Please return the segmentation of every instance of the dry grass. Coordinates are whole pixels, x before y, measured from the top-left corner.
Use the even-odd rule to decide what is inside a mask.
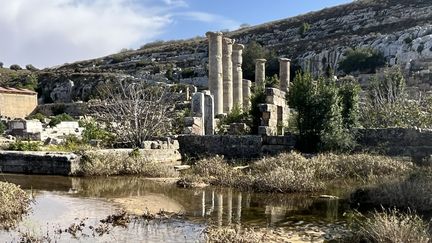
[[[410,162],[394,160],[388,157],[367,155],[363,154],[351,155],[342,155],[324,154],[308,159],[297,153],[290,153],[271,157],[264,158],[250,165],[249,169],[243,170],[236,170],[220,157],[215,157],[201,160],[194,165],[192,171],[184,176],[182,182],[187,183],[203,182],[221,186],[228,186],[262,192],[279,192],[283,193],[296,192],[307,192],[318,191],[326,188],[326,185],[335,181],[347,180],[351,181],[353,180],[367,183],[374,181],[378,178],[389,177],[393,178],[405,175],[412,171],[413,166]]]
[[[22,215],[26,214],[30,203],[30,199],[26,192],[25,192],[18,186],[14,184],[5,182],[0,182],[0,229],[8,229],[15,226],[16,223],[21,219]]]
[[[124,175],[138,175],[155,178],[165,178],[178,177],[178,173],[174,171],[173,166],[170,164],[152,162],[140,155],[119,153],[118,154],[106,153],[107,154],[84,153],[80,162],[80,170],[79,175],[90,176],[101,176]]]
[[[416,210],[418,212],[432,212],[432,168],[427,168],[423,167],[417,169],[410,177],[402,181],[396,180],[376,185],[368,188],[360,189],[352,195],[352,201],[361,205],[379,207],[379,206],[394,207],[405,210],[408,209]]]
[[[411,213],[402,213],[394,209],[392,210],[386,210],[380,213],[376,212],[369,217],[363,220],[359,223],[360,225],[358,232],[358,237],[360,242],[396,243],[429,243],[432,239],[429,230],[429,225],[422,220],[419,216]]]

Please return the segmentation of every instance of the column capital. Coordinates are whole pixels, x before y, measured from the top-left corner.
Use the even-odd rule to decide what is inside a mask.
[[[244,49],[245,47],[245,46],[241,44],[235,43],[233,46],[233,50],[235,51],[239,51]]]
[[[221,36],[224,34],[221,32],[214,32],[208,31],[210,32],[206,32],[206,36],[209,37],[216,37]]]
[[[236,42],[232,39],[226,37],[224,38],[223,39],[223,43],[227,45],[231,45],[235,43]]]
[[[287,58],[279,58],[279,61],[282,62],[291,62],[291,59]]]
[[[264,63],[268,61],[265,59],[255,59],[255,62],[258,63]]]

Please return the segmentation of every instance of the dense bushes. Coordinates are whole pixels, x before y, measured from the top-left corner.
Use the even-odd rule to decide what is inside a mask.
[[[298,72],[293,82],[288,95],[288,102],[291,108],[295,109],[297,113],[296,125],[297,125],[299,132],[298,148],[304,151],[331,150],[350,149],[353,145],[353,134],[348,130],[352,127],[356,125],[359,89],[355,83],[346,83],[338,87],[335,82],[322,79],[314,81],[311,75],[307,73],[302,73]]]
[[[16,225],[17,221],[28,211],[30,200],[29,196],[20,188],[16,185],[11,183],[4,182],[0,182],[0,229],[8,229]]]
[[[372,49],[364,49],[356,49],[347,51],[346,56],[339,64],[339,69],[343,71],[347,74],[357,71],[366,72],[375,72],[376,69],[385,65],[385,59],[382,53],[376,51]]]
[[[361,120],[361,124],[367,128],[405,127],[411,127],[428,128],[432,127],[432,96],[427,95],[415,100],[409,100],[405,88],[405,80],[399,68],[392,68],[384,70],[383,74],[373,76],[370,81],[370,86],[368,92],[367,101],[361,110],[362,115]]]
[[[18,151],[39,151],[41,150],[39,142],[36,142],[24,141],[19,140],[13,143],[10,143],[7,149],[7,150]]]
[[[385,210],[382,212],[375,212],[369,217],[364,217],[360,215],[358,218],[358,222],[359,228],[356,232],[356,239],[353,241],[364,242],[397,242],[428,243],[432,238],[431,232],[429,232],[429,223],[424,222],[422,218],[412,213],[403,213],[395,209],[391,210]]]
[[[57,115],[51,118],[51,122],[50,120],[49,124],[52,128],[53,127],[59,124],[64,121],[74,121],[74,120],[70,115],[63,113],[64,114]]]
[[[205,159],[199,161],[193,166],[191,171],[183,177],[181,183],[185,185],[202,182],[209,183],[214,185],[235,187],[240,189],[251,190],[261,192],[279,192],[283,193],[296,192],[308,192],[321,190],[335,181],[344,181],[374,182],[378,178],[382,179],[388,177],[392,178],[404,175],[410,173],[414,166],[408,162],[402,161],[397,161],[386,157],[361,154],[355,155],[342,155],[324,154],[308,159],[297,153],[291,153],[261,159],[256,162],[251,164],[248,171],[236,170],[220,157]]]

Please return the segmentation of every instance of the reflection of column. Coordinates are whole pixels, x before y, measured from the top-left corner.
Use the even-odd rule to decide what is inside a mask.
[[[330,222],[334,222],[336,221],[338,217],[339,201],[340,200],[334,199],[328,199],[326,205],[327,203],[326,217]]]
[[[286,92],[288,92],[290,79],[290,61],[292,60],[285,58],[280,58],[279,61],[280,69],[279,73],[280,81],[280,90]]]
[[[223,112],[227,114],[230,112],[233,106],[233,65],[232,58],[233,40],[228,38],[223,38],[223,94]]]
[[[205,192],[203,189],[202,196],[202,217],[205,217]]]
[[[213,189],[212,193],[211,206],[209,210],[207,211],[207,215],[211,215],[214,210],[215,204],[215,193]]]
[[[218,193],[217,202],[218,209],[217,212],[218,214],[217,215],[218,225],[221,226],[222,226],[223,218],[223,195],[221,192],[219,195]]]
[[[250,208],[251,198],[251,194],[249,193],[247,193],[246,198],[245,206],[246,208]]]
[[[266,59],[256,59],[255,74],[255,86],[258,87],[264,87],[265,83],[265,69]]]
[[[239,226],[241,224],[241,220],[242,208],[242,193],[239,193],[237,197],[237,211],[236,222]]]
[[[243,90],[242,88],[243,84],[243,77],[242,64],[243,60],[242,55],[244,47],[243,45],[239,44],[234,44],[233,47],[232,61],[233,63],[233,104],[238,106],[238,107],[242,108],[243,100]]]
[[[227,222],[229,226],[232,222],[232,189],[229,189],[228,193],[227,212]]]
[[[223,76],[222,53],[222,32],[207,32],[206,35],[209,41],[209,88],[211,93],[214,97],[215,111],[216,115],[223,113]]]

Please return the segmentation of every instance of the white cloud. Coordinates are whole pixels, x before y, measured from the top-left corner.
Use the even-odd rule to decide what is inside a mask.
[[[205,12],[191,11],[187,11],[189,12],[181,12],[174,15],[179,16],[187,19],[208,23],[216,23],[220,26],[217,26],[224,29],[228,29],[232,30],[239,27],[240,23],[231,19],[227,18],[223,16],[209,13]]]
[[[17,63],[21,65],[30,64],[40,67],[52,66],[75,61],[93,58],[115,53],[124,48],[135,48],[147,42],[157,39],[177,19],[186,19],[206,23],[211,23],[222,29],[232,29],[238,27],[239,23],[218,15],[202,12],[194,12],[185,0],[35,0],[0,0],[0,61],[8,65]]]
[[[171,21],[164,8],[153,5],[139,4],[131,0],[96,0],[92,1],[86,0],[0,0],[0,61],[10,64],[14,63],[25,64],[30,63],[40,66],[49,66],[82,59],[96,57],[116,52],[125,47],[130,47],[153,39],[160,34]]]

